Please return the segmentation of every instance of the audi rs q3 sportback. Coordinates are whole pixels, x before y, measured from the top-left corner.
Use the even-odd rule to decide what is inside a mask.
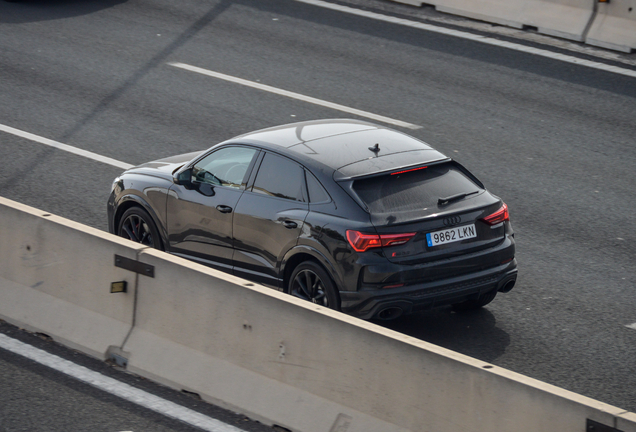
[[[453,305],[461,309],[479,308],[491,302],[498,292],[511,291],[517,278],[514,236],[506,203],[486,190],[483,184],[463,166],[418,139],[381,126],[356,120],[323,120],[297,123],[252,132],[220,143],[205,151],[166,158],[131,168],[115,179],[108,202],[109,232],[281,290],[294,296],[365,319],[387,319],[439,305]]]

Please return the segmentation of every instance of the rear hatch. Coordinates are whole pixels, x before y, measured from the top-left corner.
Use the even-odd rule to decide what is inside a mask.
[[[471,253],[491,247],[504,240],[505,230],[503,223],[491,225],[482,219],[498,211],[502,205],[502,201],[484,189],[480,182],[454,160],[441,163],[353,180],[352,189],[369,210],[372,222],[379,235],[404,234],[414,233],[413,237],[405,243],[383,247],[384,254],[391,262],[403,264],[423,263]]]

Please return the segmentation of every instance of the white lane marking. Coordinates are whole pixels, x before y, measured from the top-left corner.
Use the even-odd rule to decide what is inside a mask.
[[[55,148],[61,150],[100,162],[124,169],[128,169],[133,167],[133,165],[88,151],[84,150],[43,137],[27,132],[8,126],[0,124],[0,130],[13,135],[17,136]]]
[[[625,327],[635,330],[636,330],[636,323],[631,323],[633,324],[626,325]]]
[[[636,71],[632,70],[604,64],[567,55],[500,40],[493,38],[433,25],[390,16],[331,3],[320,0],[295,0],[295,1],[337,11],[409,27],[461,38],[518,51],[592,68],[636,78]]]
[[[336,110],[390,124],[411,129],[420,129],[421,126],[360,110],[293,92],[251,81],[182,63],[176,62],[170,62],[169,65],[193,72],[220,79],[280,95]]]
[[[9,337],[0,333],[0,347],[63,373],[99,389],[168,417],[184,422],[192,426],[211,432],[245,432],[241,429],[232,426],[146,392],[111,378],[102,375],[96,372]]]

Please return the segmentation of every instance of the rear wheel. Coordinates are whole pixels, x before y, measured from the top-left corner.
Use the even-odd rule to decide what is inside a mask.
[[[464,311],[465,310],[473,310],[478,309],[488,304],[493,301],[497,294],[497,289],[493,289],[492,291],[485,293],[481,295],[476,299],[471,300],[467,300],[463,302],[451,305],[456,310]]]
[[[146,211],[139,207],[132,207],[124,212],[121,218],[117,232],[118,235],[138,243],[158,249],[162,249],[160,240],[157,228],[151,217]]]
[[[335,310],[339,310],[339,301],[334,284],[326,271],[318,263],[311,261],[305,261],[297,266],[292,273],[289,282],[288,292],[295,297]]]

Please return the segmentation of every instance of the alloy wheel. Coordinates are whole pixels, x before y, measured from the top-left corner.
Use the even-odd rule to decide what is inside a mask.
[[[125,219],[121,225],[120,232],[120,236],[129,239],[133,241],[147,246],[154,247],[154,241],[151,229],[146,221],[140,216],[136,214],[131,214],[125,218]]]
[[[293,281],[291,288],[291,294],[296,297],[322,306],[329,307],[329,303],[324,284],[320,277],[313,271],[309,269],[304,269],[297,273]]]

